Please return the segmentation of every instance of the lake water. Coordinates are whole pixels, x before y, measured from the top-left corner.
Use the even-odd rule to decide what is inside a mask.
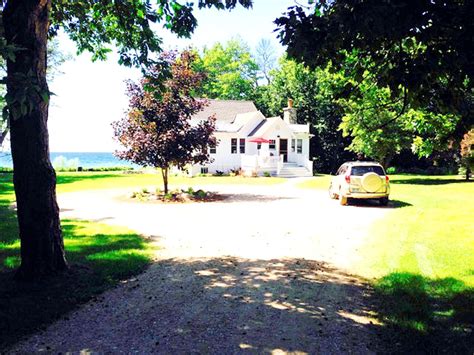
[[[113,167],[124,167],[122,166],[131,167],[135,165],[125,160],[119,159],[109,152],[53,152],[49,154],[54,166],[60,165],[66,167],[100,168]],[[0,153],[0,167],[9,168],[13,168],[11,157],[8,153]]]

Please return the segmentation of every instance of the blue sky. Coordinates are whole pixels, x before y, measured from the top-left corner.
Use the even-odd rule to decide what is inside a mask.
[[[64,73],[56,77],[50,85],[51,91],[55,93],[51,103],[49,123],[50,139],[50,149],[54,152],[100,152],[113,151],[116,147],[112,137],[111,123],[122,116],[127,107],[124,79],[138,79],[139,70],[118,66],[116,55],[111,55],[106,62],[91,62],[89,54],[85,53],[64,64],[60,70]],[[285,49],[279,44],[273,31],[276,27],[273,21],[289,7],[295,4],[293,0],[255,0],[253,9],[249,10],[239,8],[233,11],[202,10],[196,12],[198,27],[190,39],[178,39],[164,29],[158,29],[158,34],[163,37],[165,48],[170,49],[176,48],[181,49],[191,45],[195,47],[211,46],[216,42],[224,42],[239,35],[253,49],[261,38],[271,39],[280,55]],[[62,35],[60,41],[62,50],[75,54],[74,44]]]

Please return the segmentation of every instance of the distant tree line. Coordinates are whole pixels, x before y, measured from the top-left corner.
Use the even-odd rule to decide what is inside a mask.
[[[196,69],[205,73],[206,78],[195,94],[200,97],[215,99],[251,100],[266,117],[280,115],[289,98],[294,99],[298,123],[310,123],[310,130],[314,137],[311,141],[311,153],[316,171],[325,173],[334,172],[343,161],[353,159],[373,159],[379,161],[387,167],[396,166],[402,169],[417,171],[428,169],[432,172],[454,172],[462,162],[460,143],[465,132],[458,127],[463,118],[459,112],[434,110],[427,104],[421,105],[409,100],[406,90],[394,91],[391,86],[378,83],[376,64],[355,51],[345,53],[342,65],[336,66],[331,62],[310,67],[284,55],[277,59],[275,49],[268,40],[262,39],[254,50],[239,38],[223,43],[217,43],[210,48],[194,49],[197,57]],[[357,71],[360,61],[365,61],[363,76]],[[467,105],[472,105],[472,97],[466,93],[463,97]]]

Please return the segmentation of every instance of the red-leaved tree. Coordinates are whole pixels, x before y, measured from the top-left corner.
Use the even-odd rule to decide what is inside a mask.
[[[192,124],[191,119],[193,115],[201,110],[209,103],[205,100],[200,100],[192,97],[193,91],[199,87],[205,75],[193,70],[193,64],[197,56],[187,50],[178,55],[175,51],[161,54],[161,60],[168,63],[170,68],[169,78],[163,82],[156,79],[163,75],[161,67],[156,67],[137,84],[128,82],[129,109],[125,117],[113,124],[115,138],[122,144],[125,150],[114,153],[121,159],[128,160],[141,166],[149,166],[161,169],[164,183],[164,192],[168,194],[168,175],[171,167],[185,169],[188,164],[206,163],[210,160],[207,147],[211,144],[216,144],[216,140],[213,136],[215,129],[215,118],[211,117],[198,123]]]
[[[474,128],[468,132],[464,135],[463,139],[460,144],[461,146],[461,162],[465,167],[466,171],[465,176],[465,180],[469,180],[472,169],[474,165]]]

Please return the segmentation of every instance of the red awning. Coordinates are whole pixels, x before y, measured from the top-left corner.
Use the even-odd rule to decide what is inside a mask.
[[[256,137],[251,139],[250,138],[249,142],[258,143],[269,143],[270,141],[262,137]]]

